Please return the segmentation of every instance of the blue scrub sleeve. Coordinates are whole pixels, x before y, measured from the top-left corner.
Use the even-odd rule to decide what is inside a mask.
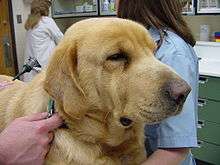
[[[162,62],[168,65],[172,68],[191,86],[192,90],[188,96],[185,103],[184,104],[182,112],[179,115],[171,117],[163,121],[158,125],[157,132],[157,147],[160,148],[169,148],[192,147],[196,147],[197,145],[196,125],[197,113],[197,77],[198,72],[197,67],[197,63],[185,55],[183,54],[176,54],[175,52],[169,56],[165,57]]]

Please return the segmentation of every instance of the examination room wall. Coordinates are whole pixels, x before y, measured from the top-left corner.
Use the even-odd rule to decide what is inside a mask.
[[[24,23],[29,13],[30,8],[30,4],[29,3],[22,0],[12,0],[13,15],[15,32],[16,44],[17,57],[19,69],[20,71],[22,67],[24,62],[24,58],[25,40],[25,34]],[[210,36],[211,36],[214,31],[219,31],[220,23],[220,15],[200,16],[196,15],[198,16],[185,16],[185,18],[191,29],[197,41],[198,40],[199,40],[200,29],[200,25],[207,24],[209,25],[211,31]],[[63,18],[57,19],[55,20],[61,31],[65,32],[66,29],[73,23],[86,18],[84,17],[82,18]],[[17,15],[21,15],[22,21],[22,23],[18,23],[17,20]]]

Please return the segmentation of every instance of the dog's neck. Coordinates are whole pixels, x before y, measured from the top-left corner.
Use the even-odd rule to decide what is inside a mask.
[[[127,129],[121,126],[114,120],[112,116],[113,116],[111,112],[92,109],[88,110],[87,111],[81,119],[76,119],[65,113],[60,106],[60,108],[58,108],[58,113],[61,115],[68,127],[68,130],[67,130],[72,137],[85,142],[95,144],[105,144],[105,146],[114,147],[115,147],[130,139],[134,136],[134,133],[133,128]]]
[[[96,110],[87,110],[85,114],[79,118],[75,118],[69,114],[65,112],[62,105],[58,104],[56,106],[56,110],[59,115],[64,119],[64,121],[68,128],[68,132],[70,132],[73,137],[87,142],[93,143],[97,143],[97,141],[99,141],[104,138],[104,135],[107,130],[106,129],[107,124],[108,126],[108,121],[111,114],[109,113],[111,112],[107,112]]]

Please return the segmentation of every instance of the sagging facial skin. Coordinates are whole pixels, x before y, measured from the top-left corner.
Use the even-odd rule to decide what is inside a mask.
[[[114,18],[91,19],[84,21],[78,23],[69,28],[57,49],[55,54],[56,60],[52,59],[51,65],[48,68],[48,75],[58,76],[65,76],[63,84],[58,83],[49,85],[57,88],[46,87],[48,92],[55,98],[59,100],[63,107],[65,114],[73,118],[79,115],[84,114],[90,111],[109,113],[109,120],[119,127],[124,128],[130,128],[133,124],[142,122],[149,123],[153,123],[158,122],[169,116],[177,114],[181,111],[182,106],[190,90],[189,85],[183,80],[171,69],[157,60],[152,53],[156,47],[154,43],[146,29],[140,25],[131,21]],[[52,73],[60,67],[63,74],[57,73]],[[65,91],[61,86],[70,86]],[[61,61],[69,61],[64,65]],[[58,89],[62,95],[54,91]],[[47,83],[50,83],[50,78],[47,78]],[[75,98],[68,98],[71,96]]]
[[[85,40],[78,48],[78,71],[81,85],[89,99],[91,100],[91,105],[99,106],[99,109],[111,111],[113,113],[113,117],[122,125],[126,127],[137,120],[141,120],[147,123],[158,122],[170,115],[177,114],[181,109],[186,97],[190,90],[190,87],[176,73],[156,59],[152,53],[155,44],[149,39],[149,36],[144,29],[138,29],[126,22],[120,26],[124,26],[123,30],[116,30],[114,31],[108,30],[108,22],[107,20],[102,29],[93,33],[89,34],[90,38]],[[111,28],[118,27],[117,21],[112,23]],[[98,41],[95,44],[93,41],[94,39]]]

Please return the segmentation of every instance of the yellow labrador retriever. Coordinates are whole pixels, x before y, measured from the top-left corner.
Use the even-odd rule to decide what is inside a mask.
[[[153,52],[156,47],[147,30],[142,26],[132,21],[115,18],[95,18],[82,21],[75,24],[67,30],[63,39],[54,51],[52,58],[46,71],[41,73],[31,82],[27,84],[17,81],[12,85],[0,90],[0,116],[5,118],[0,118],[0,130],[2,130],[9,122],[18,117],[37,112],[47,111],[47,107],[49,99],[53,99],[56,104],[56,111],[60,114],[67,124],[68,128],[61,128],[55,131],[55,137],[49,153],[47,157],[46,164],[82,165],[139,165],[146,157],[144,149],[144,124],[158,122],[167,117],[179,113],[187,95],[191,88],[175,73],[168,67],[160,62],[154,57]],[[3,81],[12,79],[2,75],[0,78]]]

